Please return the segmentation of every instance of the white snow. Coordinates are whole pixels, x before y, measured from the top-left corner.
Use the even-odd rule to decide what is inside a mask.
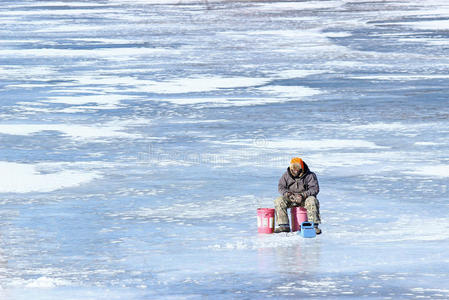
[[[432,142],[415,142],[414,144],[418,146],[433,146],[444,145],[444,143]]]
[[[2,11],[0,15],[7,16],[46,16],[44,15],[51,16],[63,16],[70,15],[68,16],[79,15],[88,13],[95,14],[105,14],[110,12],[106,9],[95,8],[83,9],[78,9],[68,8],[66,9],[51,9],[53,10],[45,9],[40,9],[27,11],[25,10],[18,10]],[[71,31],[80,29],[83,30],[87,30],[89,26],[74,25],[73,30],[68,26],[64,26],[63,28],[58,28],[53,31]],[[90,26],[94,30],[102,27]],[[20,6],[16,6],[17,8],[21,8]],[[40,8],[37,5],[36,8]]]
[[[221,89],[242,88],[251,87],[265,84],[270,80],[266,78],[236,77],[221,77],[212,75],[208,76],[185,78],[181,78],[158,82],[152,81],[148,81],[143,85],[141,85],[139,89],[146,92],[165,94],[180,93],[194,93],[212,91]]]
[[[124,132],[125,127],[121,125],[107,124],[102,126],[96,125],[63,124],[0,124],[0,134],[19,135],[30,135],[44,131],[57,131],[75,140],[85,141],[90,140],[96,140],[98,141],[105,138],[136,138],[141,136],[138,134],[132,134]]]
[[[91,172],[71,170],[70,169],[48,174],[43,174],[38,171],[38,165],[8,162],[0,162],[0,175],[2,179],[0,182],[0,193],[19,193],[42,192],[50,192],[65,188],[78,186],[91,181],[100,177],[99,172]]]
[[[411,27],[415,29],[422,30],[448,31],[449,27],[449,20],[433,20],[429,21],[409,22],[398,23],[404,26]],[[449,11],[447,8],[446,13],[449,13]]]
[[[43,276],[38,278],[34,280],[28,280],[28,282],[24,285],[28,288],[53,288],[59,286],[68,286],[72,285],[69,281],[62,279],[56,278],[52,278]]]
[[[49,76],[57,74],[55,68],[47,66],[27,66],[26,68],[18,66],[0,66],[0,78],[8,79],[15,78],[19,79],[20,78],[29,78],[40,77],[40,78]]]
[[[336,8],[344,5],[344,2],[340,1],[295,1],[291,2],[276,2],[264,3],[258,4],[260,9],[272,11],[277,12],[281,10],[286,10],[291,11],[298,10],[321,9]]]
[[[267,140],[264,139],[259,141],[255,140],[247,140],[223,142],[215,142],[218,143],[233,145],[241,145],[251,147],[257,147],[269,149],[290,150],[295,150],[304,152],[307,151],[311,151],[322,150],[320,151],[339,149],[355,149],[359,148],[378,149],[385,149],[389,147],[376,145],[375,143],[366,140],[350,139],[322,139],[318,140],[308,139],[301,139],[299,136],[297,139]]]
[[[104,6],[104,4],[98,3],[88,2],[90,3],[86,4],[86,2],[80,1],[72,1],[68,2],[60,1],[39,1],[38,3],[28,2],[24,4],[9,4],[8,7],[13,8],[23,8],[34,7],[38,8],[43,7],[56,7],[54,8],[67,6],[74,7],[82,7],[86,6],[86,5],[90,7],[100,6]]]
[[[422,164],[424,165],[420,165],[416,166],[414,170],[403,171],[404,174],[408,174],[412,175],[428,177],[445,178],[449,177],[449,165],[444,164],[436,165],[430,165]]]
[[[285,79],[296,78],[301,78],[313,75],[316,75],[329,72],[330,71],[324,70],[314,70],[294,69],[289,69],[280,71],[276,72],[273,72],[272,76],[275,78]]]
[[[98,94],[96,95],[70,96],[65,96],[49,97],[45,100],[41,102],[46,103],[58,103],[72,105],[85,105],[91,103],[96,103],[95,108],[100,109],[115,109],[119,107],[122,100],[128,100],[136,98],[134,97],[120,95],[108,94]]]
[[[358,76],[352,76],[350,77],[355,79],[376,80],[395,81],[412,80],[416,80],[437,79],[445,79],[449,78],[449,75],[445,74],[389,74],[387,75],[380,75]]]
[[[291,98],[300,99],[311,97],[323,93],[320,90],[306,87],[298,86],[282,86],[271,85],[263,87],[262,87],[257,90],[273,94],[279,97]]]
[[[125,59],[134,60],[136,56],[173,55],[182,53],[176,49],[154,48],[138,48],[130,47],[128,48],[121,48],[121,51],[116,51],[113,49],[97,49],[93,50],[67,49],[28,49],[8,50],[0,49],[0,55],[4,57],[17,57],[24,58],[32,56],[53,58],[60,57],[100,57],[106,59],[112,59],[116,60]],[[9,85],[12,86],[21,86],[19,85]]]

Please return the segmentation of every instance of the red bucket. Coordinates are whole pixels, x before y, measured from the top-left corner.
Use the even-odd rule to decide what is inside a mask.
[[[297,231],[301,229],[301,224],[306,221],[308,221],[307,215],[307,211],[305,208],[301,207],[292,207],[291,210],[291,217],[292,227],[292,231]]]
[[[257,214],[258,232],[261,233],[271,234],[274,230],[274,219],[275,209],[269,208],[258,208],[257,210]]]

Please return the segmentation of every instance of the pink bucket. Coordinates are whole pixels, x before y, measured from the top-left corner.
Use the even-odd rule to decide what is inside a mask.
[[[306,221],[308,221],[307,215],[307,211],[305,208],[301,207],[292,207],[291,210],[291,217],[292,227],[292,231],[297,231],[301,229],[301,224]]]
[[[257,211],[257,216],[258,232],[261,233],[271,234],[274,230],[274,216],[275,210],[271,208],[258,208]]]

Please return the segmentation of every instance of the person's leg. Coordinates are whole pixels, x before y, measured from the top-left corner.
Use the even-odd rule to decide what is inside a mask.
[[[289,208],[291,202],[289,201],[287,197],[279,196],[281,197],[276,198],[275,203],[276,220],[279,227],[285,227],[289,229],[289,221],[287,209]]]
[[[307,211],[307,213],[308,221],[316,224],[320,224],[321,223],[320,214],[319,208],[320,208],[319,202],[317,198],[313,196],[309,196],[304,202],[304,206]]]
[[[308,221],[311,222],[315,224],[316,233],[320,235],[321,231],[318,227],[318,226],[321,222],[320,213],[320,206],[319,202],[317,198],[313,196],[309,196],[305,201],[304,206],[306,208],[307,212]]]

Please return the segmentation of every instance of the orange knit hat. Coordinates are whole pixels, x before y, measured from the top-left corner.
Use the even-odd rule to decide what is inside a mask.
[[[292,158],[290,164],[298,164],[302,167],[300,168],[304,170],[304,163],[302,159],[297,157],[293,157],[295,158]]]

